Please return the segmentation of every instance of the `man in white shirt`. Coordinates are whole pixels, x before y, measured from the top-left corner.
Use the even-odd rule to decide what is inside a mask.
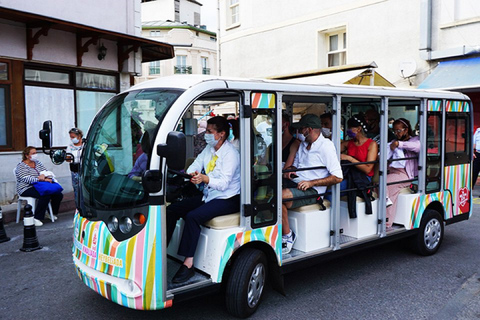
[[[288,218],[288,209],[298,207],[315,203],[318,197],[325,193],[327,187],[339,183],[343,180],[343,176],[341,166],[337,156],[336,150],[332,141],[322,136],[321,131],[321,120],[316,115],[310,114],[305,114],[298,123],[291,124],[293,128],[297,129],[297,139],[302,141],[296,155],[293,165],[290,169],[297,169],[317,167],[326,167],[321,169],[305,170],[286,173],[286,178],[291,179],[298,184],[296,188],[287,188],[282,190],[282,199],[288,199],[306,196],[312,196],[307,199],[301,199],[285,202],[282,204],[282,245],[284,254],[288,254],[291,250],[296,239],[296,235],[290,228]]]

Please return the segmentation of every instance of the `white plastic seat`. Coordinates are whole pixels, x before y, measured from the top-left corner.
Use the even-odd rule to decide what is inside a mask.
[[[26,201],[28,204],[32,206],[32,212],[34,213],[35,211],[37,199],[33,197],[27,197],[19,195],[18,201],[16,219],[16,223],[18,223],[20,219],[20,215],[21,211],[22,201]],[[49,211],[51,221],[53,222],[55,221],[53,211],[51,206],[51,202],[49,202],[48,207],[48,213]],[[15,177],[15,182],[16,180],[16,168],[13,168],[13,173]]]
[[[204,224],[207,227],[214,229],[225,229],[234,227],[238,227],[240,224],[240,212],[235,213],[226,215],[218,216],[208,221]]]

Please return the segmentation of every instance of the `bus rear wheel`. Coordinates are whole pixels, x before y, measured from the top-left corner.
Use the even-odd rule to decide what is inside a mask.
[[[443,220],[441,216],[437,211],[428,209],[424,213],[422,219],[419,229],[419,231],[414,240],[414,247],[415,251],[421,255],[427,256],[435,254],[438,250],[441,244],[443,239],[444,229]]]
[[[228,312],[234,316],[241,318],[245,318],[253,314],[257,309],[262,297],[266,281],[267,273],[267,261],[265,255],[262,251],[257,249],[248,248],[238,254],[239,256],[235,260],[230,273],[226,288],[226,305]]]

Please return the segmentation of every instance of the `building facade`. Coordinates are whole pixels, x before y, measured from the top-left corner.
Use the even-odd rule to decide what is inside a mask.
[[[105,102],[117,93],[129,88],[133,82],[133,76],[141,73],[141,62],[173,58],[173,46],[141,38],[140,0],[111,0],[71,2],[48,0],[39,2],[7,0],[0,0],[0,91],[0,184],[0,206],[15,200],[15,180],[12,170],[21,160],[21,151],[28,145],[40,147],[41,143],[38,134],[44,120],[53,120],[53,146],[64,147],[70,142],[68,132],[71,127],[78,127],[86,132],[95,114]],[[57,175],[66,192],[71,190],[70,173],[67,165],[53,166],[47,156],[41,155],[40,160]]]
[[[287,1],[219,0],[219,49],[221,74],[225,76],[260,77],[279,79],[319,75],[319,82],[339,81],[344,84],[346,79],[333,75],[350,70],[358,70],[373,64],[373,71],[379,73],[396,87],[412,87],[456,90],[468,94],[475,105],[479,104],[480,44],[480,8],[474,1],[454,0],[435,1],[431,0],[348,0],[323,1],[306,0],[300,5],[295,2]],[[475,112],[476,126],[480,125],[480,113]]]
[[[159,41],[170,44],[174,47],[175,55],[174,59],[158,61],[154,61],[142,64],[142,77],[136,77],[136,81],[140,82],[156,78],[162,76],[167,76],[177,74],[197,74],[216,75],[218,70],[217,65],[217,40],[216,33],[207,30],[205,25],[201,25],[201,4],[193,0],[152,0],[143,2],[141,6],[142,26],[142,36],[150,39]]]

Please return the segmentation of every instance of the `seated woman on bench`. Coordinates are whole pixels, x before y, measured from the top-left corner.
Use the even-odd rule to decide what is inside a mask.
[[[181,241],[178,250],[178,254],[185,257],[183,264],[172,279],[172,283],[181,283],[187,281],[194,275],[193,260],[201,230],[201,225],[215,217],[234,213],[240,210],[240,159],[239,154],[235,147],[227,140],[230,128],[226,119],[218,115],[208,120],[205,136],[207,146],[198,156],[186,172],[192,176],[191,182],[197,185],[204,184],[203,195],[195,196],[173,203],[167,207],[167,243],[169,243],[173,234],[178,219],[183,218],[185,222]]]
[[[388,221],[386,222],[387,230],[388,231],[392,230],[392,225],[395,218],[396,210],[396,201],[401,190],[409,186],[412,182],[401,182],[406,180],[412,179],[418,175],[418,159],[411,159],[409,160],[392,162],[389,167],[387,176],[387,196],[390,200],[392,204],[387,207],[386,215]],[[394,152],[397,149],[402,150],[405,158],[418,157],[421,144],[418,136],[413,136],[411,125],[407,119],[399,118],[393,122],[393,128],[396,139],[392,141],[389,145],[390,150]],[[390,182],[400,182],[392,185],[388,185]]]

